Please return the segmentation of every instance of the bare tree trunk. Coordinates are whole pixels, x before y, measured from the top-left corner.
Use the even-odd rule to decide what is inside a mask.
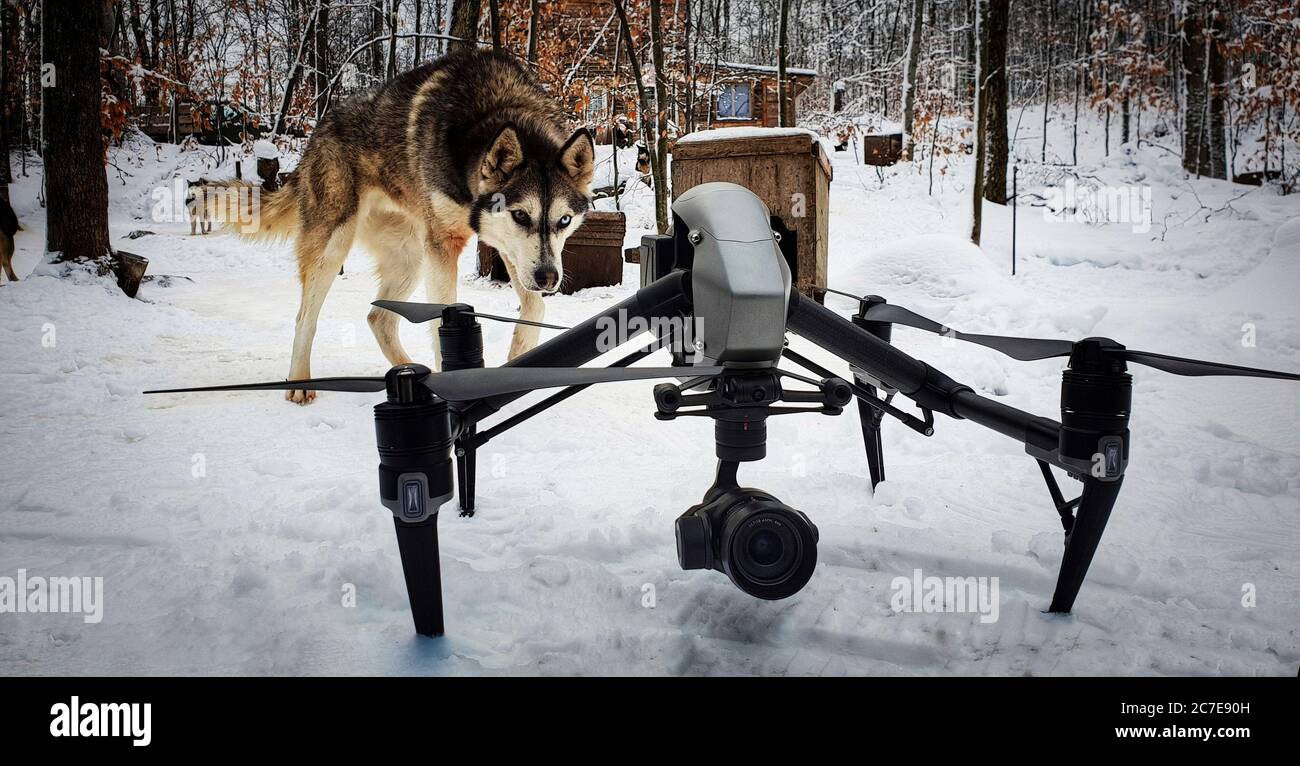
[[[693,53],[692,36],[693,29],[692,18],[692,7],[688,4],[686,8],[685,19],[683,49],[684,59],[683,63],[685,86],[685,133],[694,132],[695,120],[695,77],[696,71]]]
[[[1121,135],[1121,145],[1129,143],[1131,139],[1131,109],[1129,88],[1130,84],[1130,76],[1128,72],[1122,69],[1119,84]],[[1129,58],[1128,46],[1129,44],[1127,35],[1122,29],[1118,35],[1119,51],[1125,60]]]
[[[292,64],[281,103],[273,129],[273,134],[284,133],[286,126],[287,114],[295,91],[301,78],[303,67],[303,55],[308,41],[312,36],[317,14],[321,4],[321,0],[317,0],[314,8],[302,33],[294,60]]]
[[[373,42],[370,47],[370,74],[375,79],[381,79],[384,74],[383,49],[382,36],[384,21],[383,0],[374,0],[370,12],[370,36]]]
[[[666,172],[666,163],[661,165],[657,157],[659,146],[650,144],[649,137],[652,132],[651,117],[655,113],[646,97],[642,73],[634,42],[631,36],[630,28],[623,0],[613,0],[623,38],[623,44],[631,72],[633,84],[637,91],[643,138],[651,155],[651,170],[656,202],[656,219],[658,231],[663,234],[667,231]],[[656,94],[661,92],[661,86],[657,81]],[[654,19],[652,15],[652,27]]]
[[[902,126],[905,157],[910,160],[913,156],[915,142],[913,134],[913,127],[920,52],[923,29],[924,5],[923,0],[913,0],[912,13],[903,89]]]
[[[1121,117],[1121,144],[1128,144],[1131,140],[1131,101],[1126,89],[1122,84],[1120,93],[1121,103],[1120,107]]]
[[[502,39],[500,21],[499,5],[498,0],[489,0],[490,21],[493,51],[499,53],[502,49]]]
[[[617,22],[620,28],[616,33],[614,55],[612,66],[612,84],[610,92],[610,137],[612,168],[612,178],[614,205],[616,211],[621,209],[620,197],[618,153],[620,149],[618,131],[618,115],[617,111],[619,78],[619,64],[622,42],[622,20]],[[534,56],[532,20],[530,18],[530,50]],[[533,0],[534,10],[538,0]]]
[[[11,147],[10,126],[11,101],[10,96],[12,75],[10,58],[15,38],[12,34],[16,18],[13,10],[7,3],[0,7],[0,198],[9,201],[9,185],[12,180],[12,172],[10,162],[10,151]]]
[[[1203,26],[1204,6],[1200,0],[1186,0],[1181,43],[1184,75],[1185,107],[1182,166],[1189,173],[1199,176],[1210,172],[1209,155],[1206,137],[1205,120],[1208,101],[1205,85],[1206,74],[1205,33]]]
[[[161,69],[159,46],[162,32],[161,21],[161,0],[149,0],[149,27],[150,33],[149,56],[153,66],[157,69]],[[155,91],[151,105],[156,105],[158,95]]]
[[[1084,15],[1083,4],[1081,1],[1076,8],[1077,13],[1075,34],[1074,51],[1075,76],[1074,83],[1074,115],[1072,130],[1072,165],[1078,165],[1078,129],[1080,109],[1081,92],[1086,75],[1086,69],[1079,64],[1084,38],[1083,31],[1084,27],[1083,22]]]
[[[450,42],[449,49],[453,51],[467,48],[472,50],[476,47],[478,24],[481,11],[481,0],[453,0],[451,16],[450,35],[460,40]]]
[[[1206,56],[1208,118],[1207,123],[1209,162],[1209,176],[1223,180],[1229,177],[1227,165],[1227,134],[1225,121],[1227,76],[1225,59],[1219,47],[1227,33],[1227,21],[1226,14],[1218,2],[1211,0],[1207,33]]]
[[[655,69],[656,150],[653,159],[655,175],[655,200],[657,228],[660,235],[668,231],[668,126],[667,113],[668,103],[667,96],[662,24],[660,0],[650,0],[651,34],[652,59]]]
[[[651,110],[645,95],[645,91],[641,84],[643,80],[642,72],[631,34],[625,9],[622,0],[612,0],[619,19],[619,26],[623,39],[623,46],[632,76],[632,82],[637,94],[642,135],[646,141],[648,150],[653,151],[653,147],[649,146],[648,138],[651,132],[650,119]]]
[[[974,0],[976,7],[974,30],[976,40],[975,77],[975,110],[973,139],[974,143],[974,168],[972,188],[972,225],[970,237],[975,246],[980,244],[982,223],[982,206],[984,199],[986,141],[985,136],[987,89],[987,64],[985,59],[986,47],[985,42],[989,0]]]
[[[1052,101],[1052,86],[1054,58],[1055,0],[1048,0],[1046,36],[1045,42],[1046,50],[1046,64],[1044,102],[1043,129],[1040,162],[1046,164],[1046,152],[1048,141],[1049,118]]]
[[[155,62],[151,60],[150,51],[147,40],[145,24],[146,20],[139,0],[131,0],[128,10],[128,20],[134,39],[141,66],[146,69],[151,70],[155,68]],[[143,101],[150,107],[155,106],[157,99],[157,85],[149,81],[142,83]]]
[[[966,69],[966,74],[974,87],[971,93],[971,104],[973,113],[977,102],[978,77],[976,69],[976,63],[978,59],[978,51],[976,33],[976,19],[978,15],[978,0],[968,0],[968,5],[966,9],[966,38],[968,62],[969,66]]]
[[[985,103],[984,132],[986,140],[984,198],[998,204],[1006,204],[1008,200],[1006,185],[1009,149],[1007,119],[1008,81],[1006,68],[1009,0],[988,0],[987,26],[984,30],[986,61],[981,57],[986,73],[981,77],[985,82],[986,99]]]
[[[395,78],[398,70],[397,55],[397,40],[399,17],[399,0],[390,0],[389,14],[387,14],[389,31],[388,50],[386,64],[386,77],[389,81]]]
[[[328,88],[329,79],[329,46],[328,42],[329,4],[328,0],[322,1],[316,15],[312,65],[314,70],[315,116],[318,121],[323,118],[329,106],[328,99],[322,97]]]
[[[1103,105],[1104,113],[1104,133],[1103,150],[1104,156],[1109,157],[1111,126],[1111,107],[1112,87],[1109,68],[1106,62],[1102,61],[1100,65],[1102,72]]]
[[[530,0],[530,11],[528,31],[527,52],[527,61],[535,68],[538,58],[538,36],[540,32],[539,25],[540,4],[539,0]],[[617,67],[617,52],[616,50],[615,63],[615,67]]]
[[[422,0],[414,0],[414,23],[416,36],[413,41],[413,66],[419,66],[422,60],[422,40],[418,35],[423,32],[422,21]]]
[[[108,196],[100,115],[101,88],[99,59],[102,4],[89,2],[45,2],[41,12],[43,61],[53,66],[53,81],[42,81],[42,108],[59,119],[41,121],[42,153],[46,163],[45,186],[47,200],[46,251],[56,254],[56,260],[97,264],[102,274],[109,269],[111,252],[107,216]]]
[[[777,84],[778,96],[778,126],[783,127],[791,126],[789,102],[789,89],[787,72],[788,20],[791,0],[780,0],[780,9],[777,56],[778,80]],[[651,0],[653,6],[657,6],[658,0]]]

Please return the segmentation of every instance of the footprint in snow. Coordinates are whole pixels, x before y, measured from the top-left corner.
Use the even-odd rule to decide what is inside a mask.
[[[533,580],[549,587],[559,587],[567,584],[570,578],[570,572],[568,566],[562,562],[551,559],[538,559],[529,564],[529,576]]]

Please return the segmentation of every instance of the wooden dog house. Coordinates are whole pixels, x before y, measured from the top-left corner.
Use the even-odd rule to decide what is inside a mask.
[[[672,158],[672,188],[674,197],[699,184],[720,181],[736,183],[753,191],[768,207],[769,213],[781,220],[784,237],[793,235],[792,281],[800,293],[819,300],[827,279],[829,191],[832,174],[831,163],[814,133],[805,130],[748,128],[741,131],[703,131],[685,136],[677,141]],[[791,243],[782,239],[783,250],[789,250]]]
[[[622,283],[623,261],[623,243],[626,230],[625,214],[621,212],[592,211],[586,214],[582,224],[566,241],[562,257],[564,275],[561,285],[561,292],[568,295],[584,288],[615,285]],[[486,276],[498,281],[508,281],[509,277],[501,258],[495,249],[480,241],[478,251],[480,276]]]
[[[869,134],[864,136],[863,141],[864,152],[863,157],[864,164],[875,166],[891,166],[895,164],[901,159],[903,150],[901,133],[893,133],[891,134]]]

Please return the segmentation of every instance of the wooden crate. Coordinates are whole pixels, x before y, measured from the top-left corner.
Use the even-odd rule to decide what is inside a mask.
[[[622,282],[623,262],[623,245],[626,229],[625,213],[619,212],[591,211],[586,215],[581,226],[566,241],[562,259],[564,270],[561,292],[567,294],[590,287],[617,285]],[[509,277],[501,258],[494,248],[479,242],[479,276],[489,276],[496,281],[508,281]]]
[[[902,155],[902,133],[892,134],[869,134],[864,136],[863,143],[864,148],[863,159],[864,164],[876,166],[892,166],[900,160]]]
[[[796,237],[796,256],[792,265],[793,285],[803,294],[819,300],[827,279],[829,191],[832,174],[831,163],[814,134],[781,129],[767,131],[753,130],[740,137],[700,140],[680,139],[672,157],[672,188],[674,197],[699,184],[720,181],[736,183],[753,191]]]

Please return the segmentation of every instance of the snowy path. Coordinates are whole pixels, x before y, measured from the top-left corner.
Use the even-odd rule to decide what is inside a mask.
[[[0,673],[300,673],[1233,674],[1293,675],[1300,660],[1300,387],[1277,381],[1181,378],[1138,369],[1129,478],[1073,616],[1044,616],[1061,553],[1060,528],[1034,464],[1014,443],[970,423],[941,420],[932,439],[886,424],[887,481],[871,496],[855,417],[804,416],[772,420],[767,461],[742,467],[742,479],[809,513],[821,529],[820,564],[807,589],[784,602],[759,602],[739,593],[722,575],[677,569],[671,523],[712,481],[711,425],[654,422],[648,384],[598,386],[492,442],[480,456],[479,514],[463,520],[450,510],[441,519],[448,638],[433,642],[413,636],[389,516],[376,502],[371,397],[325,393],[311,408],[290,407],[275,393],[145,398],[137,392],[153,385],[277,379],[285,372],[298,290],[289,252],[132,220],[149,183],[167,175],[146,169],[138,186],[115,192],[114,235],[149,227],[162,233],[116,244],[151,257],[150,273],[183,276],[167,288],[148,284],[134,303],[98,283],[34,277],[0,288],[0,377],[7,399],[0,417],[0,572],[105,577],[105,620],[86,626],[77,615],[0,615]],[[1266,367],[1300,370],[1300,199],[1253,194],[1233,204],[1242,213],[1138,235],[1126,227],[1049,223],[1021,208],[1020,276],[1010,278],[1006,211],[988,205],[984,253],[962,243],[966,194],[954,172],[927,197],[925,176],[891,171],[881,189],[874,172],[838,156],[832,196],[831,286],[880,293],[965,330],[1067,337],[1107,333],[1133,347]],[[1015,363],[990,351],[899,329],[897,344],[979,390],[1020,407],[1056,417],[1059,363]],[[313,371],[318,375],[373,374],[385,366],[363,318],[374,288],[364,253],[354,253],[324,308]],[[1000,619],[986,626],[976,614],[894,613],[890,582],[919,568],[927,575],[1000,577]],[[548,320],[570,324],[630,294],[638,276],[630,266],[623,286],[548,299]],[[31,185],[18,187],[20,273],[31,270],[41,239]],[[512,291],[464,277],[460,298],[490,313],[516,310]],[[1142,169],[1156,189],[1156,215],[1189,204],[1165,170]],[[510,328],[486,324],[490,364],[502,361]],[[406,326],[403,339],[416,356],[428,356],[428,331]],[[1216,205],[1237,192],[1201,181],[1196,192]],[[1257,325],[1257,347],[1240,345],[1245,321]],[[1257,588],[1257,607],[1242,607],[1244,584]],[[349,583],[357,593],[354,609],[341,605]],[[654,587],[656,608],[642,606],[646,585]],[[847,313],[852,302],[834,297],[827,304]]]

